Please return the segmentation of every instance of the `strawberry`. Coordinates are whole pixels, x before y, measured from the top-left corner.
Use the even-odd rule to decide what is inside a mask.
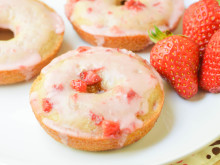
[[[44,98],[42,101],[42,105],[43,109],[44,112],[48,113],[52,110],[53,106],[49,99],[48,98]]]
[[[183,21],[183,35],[189,36],[189,37],[199,45],[200,53],[201,58],[202,56],[205,52],[205,48],[213,34],[220,28],[220,0],[202,0],[198,2],[193,4],[185,11]]]
[[[118,122],[116,122],[104,120],[102,123],[102,127],[104,132],[104,136],[109,137],[114,137],[116,138],[120,133],[120,126]]]
[[[87,92],[87,86],[86,82],[85,82],[81,80],[72,80],[70,86],[74,89],[79,92]]]
[[[80,77],[82,81],[86,82],[87,85],[93,85],[103,80],[102,79],[98,74],[97,75],[95,71],[89,70],[91,71],[85,71],[80,73]]]
[[[164,33],[160,31],[156,26],[155,29],[155,33],[153,32],[149,35],[152,41],[157,44],[152,48],[150,56],[150,62],[154,67],[174,88],[179,95],[186,99],[190,98],[196,94],[198,90],[198,75],[197,77],[199,62],[199,48],[197,44],[189,38],[184,36],[174,35],[168,32]]]
[[[90,113],[91,114],[89,114],[91,118],[91,120],[95,122],[95,125],[101,125],[104,119],[104,117],[103,116],[94,114],[91,110]]]
[[[212,37],[208,44],[202,61],[202,65],[200,71],[200,73],[199,84],[201,88],[212,93],[220,93],[220,30],[218,30]]]

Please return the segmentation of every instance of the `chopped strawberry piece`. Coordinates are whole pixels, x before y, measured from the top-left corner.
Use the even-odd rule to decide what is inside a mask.
[[[130,130],[132,129],[126,128],[122,130],[124,132],[122,133],[129,134],[133,131]]]
[[[89,46],[79,46],[81,47],[77,47],[79,48],[77,49],[79,53],[85,52],[86,51],[92,48],[88,47]]]
[[[118,34],[123,33],[122,29],[121,31],[120,28],[118,26],[114,26],[109,30],[112,32]]]
[[[184,161],[182,160],[179,161],[175,163],[182,163]]]
[[[78,94],[76,92],[75,95],[74,93],[72,97],[74,101],[75,102],[76,102],[78,98]]]
[[[49,113],[52,109],[53,105],[52,104],[48,98],[44,98],[42,101],[42,105],[43,109],[44,112]]]
[[[95,73],[100,71],[104,69],[104,67],[100,67],[102,68],[93,69],[92,71],[96,72]]]
[[[112,49],[107,49],[104,51],[108,52],[112,52]]]
[[[130,91],[129,89],[129,92],[127,94],[128,103],[130,103],[134,98],[135,97],[137,96],[137,93],[131,89]]]
[[[104,120],[102,123],[102,127],[104,132],[104,136],[109,137],[117,137],[120,133],[121,132],[119,123],[117,122],[110,121]]]
[[[57,90],[62,91],[64,88],[62,84],[55,84],[54,83],[53,88]]]
[[[89,13],[90,13],[94,10],[92,8],[88,8],[87,11]]]
[[[79,92],[87,92],[87,85],[84,81],[80,80],[72,80],[70,86],[74,89]]]
[[[121,52],[121,49],[117,48],[115,49],[119,52]]]
[[[155,7],[161,4],[159,3],[161,2],[156,2],[158,3],[154,3],[153,6]]]
[[[133,55],[129,54],[129,57],[134,59],[135,57]]]
[[[99,115],[97,115],[90,111],[91,120],[95,122],[96,125],[101,125],[104,119],[104,117]]]
[[[147,6],[139,1],[132,0],[128,0],[127,2],[126,0],[125,7],[130,10],[134,10],[139,11],[146,7]]]
[[[137,112],[136,115],[137,116],[139,116],[144,115],[144,111],[141,110]]]
[[[20,65],[19,68],[21,69],[25,69],[26,67],[24,65]]]
[[[85,71],[80,73],[80,77],[82,81],[86,82],[87,85],[93,85],[103,80],[102,79],[98,74],[97,74],[93,71]]]

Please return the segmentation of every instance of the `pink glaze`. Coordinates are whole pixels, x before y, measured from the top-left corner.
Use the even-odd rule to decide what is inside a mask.
[[[50,14],[52,15],[53,21],[53,25],[55,29],[55,31],[58,35],[59,34],[63,33],[65,28],[64,23],[61,17],[55,13]]]
[[[95,39],[97,46],[103,46],[103,45],[105,42],[105,38],[101,36],[95,36]]]
[[[30,95],[30,102],[32,106],[32,107],[36,109],[35,113],[38,114],[40,114],[42,110],[41,101],[39,97],[39,94],[36,92],[32,92]]]
[[[41,61],[41,56],[37,53],[32,53],[32,52],[31,50],[29,55],[28,53],[28,56],[24,58],[22,58],[19,60],[14,61],[10,59],[7,59],[9,60],[5,61],[5,63],[0,65],[0,70],[11,70],[11,68],[15,68],[20,69],[24,71],[26,67],[27,68],[35,65]],[[12,49],[12,52],[16,52],[17,51]]]
[[[72,14],[75,3],[76,3],[80,0],[67,0],[67,2],[65,6],[65,13],[68,19],[70,19],[70,18]]]
[[[175,4],[172,5],[174,5],[173,12],[171,15],[169,22],[169,28],[171,29],[175,27],[175,24],[177,20],[181,18],[182,15],[184,10],[184,5],[182,1],[177,0]]]
[[[154,3],[153,6],[155,7],[160,5],[160,2],[156,2],[158,3]]]
[[[54,59],[49,65],[42,70],[42,73],[45,77],[42,90],[46,93],[41,97],[48,98],[53,106],[51,113],[58,112],[60,121],[54,121],[46,117],[43,120],[44,124],[53,129],[60,132],[62,136],[67,135],[72,135],[82,137],[103,137],[95,131],[91,132],[83,131],[80,127],[80,121],[84,123],[88,121],[92,122],[91,116],[91,112],[97,116],[103,117],[103,120],[117,122],[119,123],[122,134],[120,143],[123,144],[127,134],[134,131],[138,128],[142,127],[143,122],[136,117],[137,113],[145,114],[149,112],[147,99],[148,99],[150,90],[155,88],[158,83],[160,83],[161,79],[158,75],[152,76],[153,73],[148,63],[141,63],[142,59],[130,51],[117,49],[113,49],[98,47],[85,48],[81,47],[78,49],[67,53]],[[70,87],[70,81],[80,79],[80,73],[86,70],[94,70],[102,79],[102,87],[106,90],[98,94],[90,93],[80,93]],[[30,96],[31,103],[35,105],[37,98],[35,93]],[[62,90],[58,90],[54,88],[54,84],[62,84]],[[45,113],[42,110],[41,113]]]

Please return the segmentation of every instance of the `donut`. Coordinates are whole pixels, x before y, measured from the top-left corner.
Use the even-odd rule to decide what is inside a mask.
[[[69,52],[56,58],[48,65],[42,69],[41,73],[33,83],[30,93],[30,103],[33,111],[37,119],[46,132],[56,140],[70,147],[82,150],[93,151],[101,151],[121,148],[137,141],[147,134],[154,125],[160,114],[164,100],[163,84],[159,75],[145,60],[131,52],[124,49],[119,49],[99,47],[80,47],[77,49]]]
[[[63,40],[64,30],[64,24],[60,16],[56,14],[54,10],[50,8],[40,1],[34,0],[0,0],[0,29],[10,29],[14,34],[14,38],[6,41],[0,41],[0,85],[17,83],[22,81],[29,80],[33,77],[40,73],[40,70],[52,60],[56,55],[61,45]]]
[[[183,0],[67,0],[65,7],[66,16],[70,21],[76,31],[82,39],[93,45],[100,46],[108,47],[125,49],[133,51],[138,51],[142,50],[152,43],[149,38],[148,33],[149,31],[154,29],[154,26],[158,26],[161,31],[174,30],[177,26],[181,16],[184,10],[184,4]]]

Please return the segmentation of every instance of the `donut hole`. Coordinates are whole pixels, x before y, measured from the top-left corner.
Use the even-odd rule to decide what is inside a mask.
[[[127,0],[117,0],[116,3],[117,6],[123,6],[125,4]]]
[[[6,41],[10,40],[14,38],[14,32],[12,30],[8,29],[0,28],[0,40],[5,41]]]
[[[92,85],[88,85],[87,88],[87,92],[90,93],[94,93],[99,94],[105,92],[104,88],[102,86],[101,82],[99,82],[97,83]]]

